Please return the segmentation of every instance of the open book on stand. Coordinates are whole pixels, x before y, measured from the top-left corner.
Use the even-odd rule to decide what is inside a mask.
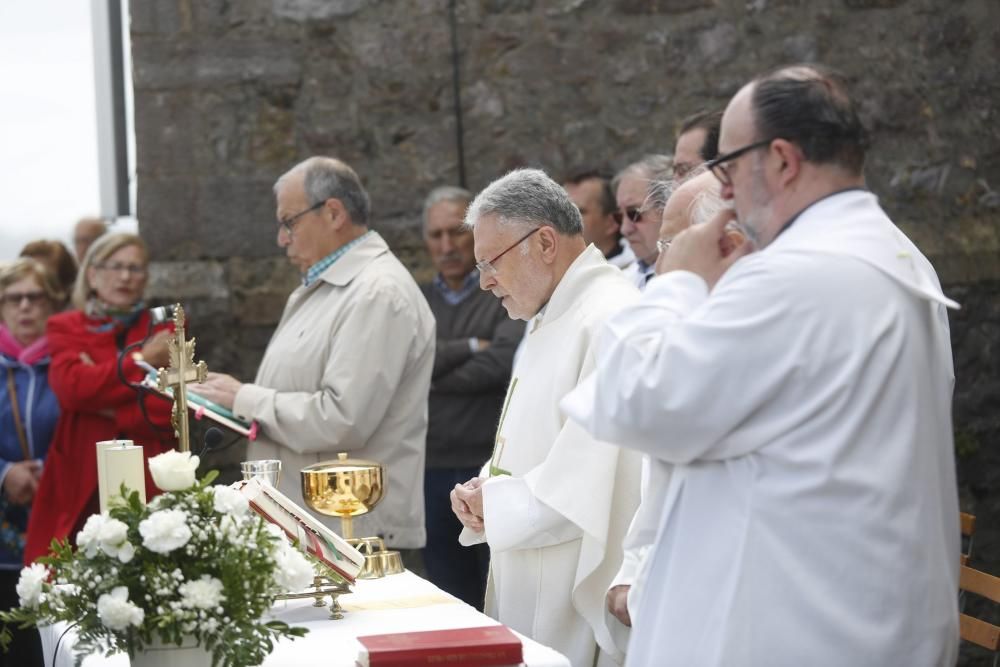
[[[361,667],[399,667],[421,665],[447,665],[457,667],[494,667],[520,664],[523,660],[521,640],[504,624],[478,627],[358,636],[358,640],[362,645],[356,663]]]
[[[271,485],[254,478],[233,484],[244,494],[253,510],[263,518],[281,528],[288,537],[299,542],[308,552],[349,583],[354,583],[358,574],[364,566],[365,558],[360,552]]]

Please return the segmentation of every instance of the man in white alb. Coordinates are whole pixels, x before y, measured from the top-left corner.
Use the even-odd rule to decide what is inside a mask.
[[[639,303],[617,314],[601,329],[597,372],[561,403],[565,412],[594,435],[633,447],[674,465],[655,546],[648,559],[627,665],[685,666],[798,665],[825,666],[948,665],[957,660],[958,513],[951,420],[953,373],[946,307],[956,305],[943,295],[932,265],[889,219],[863,181],[866,135],[842,78],[820,67],[798,66],[778,70],[748,83],[731,101],[723,117],[719,156],[708,163],[752,242],[733,248],[722,241],[732,212],[677,235],[663,260],[664,273],[651,282]]]
[[[632,521],[624,543],[623,563],[608,592],[607,603],[609,611],[625,625],[630,627],[637,616],[636,600],[643,583],[640,575],[644,572],[642,565],[654,543],[672,466],[664,461],[645,456],[643,460],[641,503]],[[656,267],[661,273],[667,249],[675,236],[690,226],[707,222],[716,216],[724,206],[719,191],[719,183],[711,173],[706,171],[694,176],[674,189],[663,210],[658,246],[661,251]],[[732,229],[728,242],[738,244],[744,239],[738,232]],[[676,181],[670,184],[670,190],[675,187]]]
[[[465,527],[461,540],[465,545],[486,541],[492,551],[486,610],[501,622],[565,654],[575,667],[590,667],[598,661],[622,661],[624,648],[613,640],[621,625],[605,611],[604,597],[622,559],[622,541],[638,501],[640,455],[594,439],[559,413],[558,403],[594,366],[593,332],[609,314],[638,298],[638,292],[595,246],[584,244],[580,213],[562,188],[539,170],[517,170],[494,182],[475,198],[465,220],[473,227],[481,287],[497,296],[512,318],[529,320],[523,355],[515,367],[499,422],[493,455],[479,477],[456,487],[452,494],[453,508]]]

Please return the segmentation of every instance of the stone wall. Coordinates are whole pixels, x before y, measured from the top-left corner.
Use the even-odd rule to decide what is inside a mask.
[[[418,232],[421,197],[433,186],[459,181],[452,75],[453,57],[459,62],[466,181],[475,190],[513,166],[536,165],[557,174],[579,164],[621,165],[644,153],[670,150],[678,120],[699,108],[722,107],[740,85],[765,68],[808,59],[836,66],[851,77],[875,140],[867,176],[891,214],[932,259],[949,291],[966,305],[953,319],[957,379],[955,413],[965,508],[981,515],[980,564],[1000,574],[1000,500],[995,449],[1000,382],[996,352],[1000,271],[1000,67],[1000,5],[994,0],[714,0],[456,0],[457,52],[452,52],[447,0],[167,0],[132,3],[131,31],[133,44],[140,226],[158,260],[153,284],[158,297],[184,299],[210,366],[250,377],[296,277],[276,247],[271,184],[290,165],[312,154],[335,154],[355,167],[371,191],[378,228],[419,278],[429,274]]]

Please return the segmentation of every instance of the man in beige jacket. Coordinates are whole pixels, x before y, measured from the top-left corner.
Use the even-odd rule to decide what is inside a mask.
[[[207,383],[192,388],[207,398],[232,410],[240,419],[257,421],[261,434],[249,446],[249,459],[281,459],[283,466],[279,489],[303,505],[298,470],[346,451],[353,457],[379,461],[387,467],[386,495],[372,513],[355,519],[356,536],[382,535],[389,546],[408,550],[425,546],[423,490],[427,404],[435,344],[435,320],[416,283],[379,234],[368,229],[370,200],[353,169],[339,160],[313,156],[280,177],[274,187],[277,203],[277,242],[302,273],[303,283],[290,296],[279,324],[267,348],[254,383],[241,383],[230,375],[211,374]],[[330,520],[330,526],[339,531],[339,521]]]

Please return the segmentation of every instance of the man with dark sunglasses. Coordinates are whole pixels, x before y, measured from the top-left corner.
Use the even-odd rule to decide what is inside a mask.
[[[932,265],[882,210],[862,175],[868,140],[843,77],[818,66],[794,66],[763,75],[740,90],[727,107],[722,122],[719,156],[707,164],[735,209],[674,236],[661,265],[664,272],[648,286],[639,303],[612,316],[602,328],[596,373],[563,401],[562,408],[595,437],[638,449],[674,468],[647,569],[629,649],[628,666],[814,665],[953,665],[957,659],[959,534],[951,408],[954,376],[946,308],[958,306],[944,295]],[[722,241],[733,217],[754,241],[735,248]]]
[[[618,209],[614,219],[620,223],[623,236],[627,239],[637,261],[624,270],[625,276],[640,289],[644,289],[647,282],[654,274],[654,266],[659,253],[656,245],[665,198],[662,184],[671,179],[673,165],[671,157],[666,155],[649,155],[629,165],[618,173],[611,184],[616,194]]]

